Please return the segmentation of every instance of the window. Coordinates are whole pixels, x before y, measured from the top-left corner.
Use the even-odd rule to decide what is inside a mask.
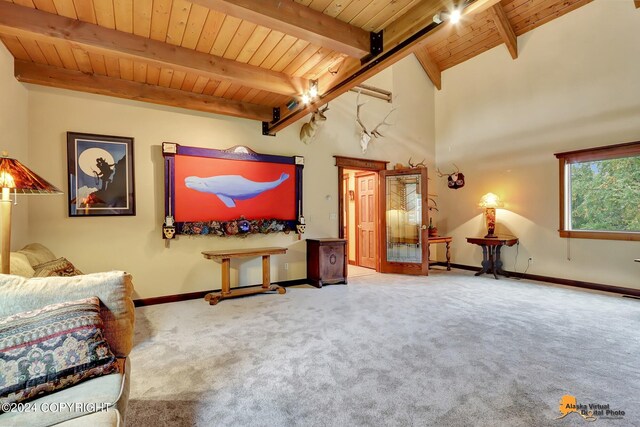
[[[621,240],[640,240],[640,142],[636,142],[554,154],[560,162],[560,237]]]

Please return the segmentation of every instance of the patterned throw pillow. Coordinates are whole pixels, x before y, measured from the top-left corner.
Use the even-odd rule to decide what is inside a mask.
[[[10,403],[23,401],[67,387],[90,378],[111,373],[117,370],[116,360],[102,334],[102,321],[99,315],[99,299],[95,297],[85,299],[50,305],[39,309],[10,316],[0,320],[0,403]]]
[[[75,266],[65,258],[61,256],[61,258],[40,264],[33,267],[35,271],[33,278],[34,277],[67,276],[71,276],[82,275],[83,273],[75,268]]]

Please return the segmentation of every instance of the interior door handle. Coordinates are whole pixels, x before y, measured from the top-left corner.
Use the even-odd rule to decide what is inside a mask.
[[[426,225],[422,225],[421,228],[422,230],[426,230],[427,228],[427,226]]]

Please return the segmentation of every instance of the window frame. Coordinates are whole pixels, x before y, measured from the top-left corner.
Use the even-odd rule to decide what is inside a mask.
[[[573,163],[604,160],[619,158],[640,156],[640,141],[633,142],[558,153],[554,154],[559,161],[559,237],[566,238],[601,239],[610,240],[640,241],[640,232],[619,231],[601,231],[593,230],[585,231],[568,229],[568,220],[570,216],[570,206],[567,202],[567,198],[570,194],[570,182],[567,176],[568,166]]]

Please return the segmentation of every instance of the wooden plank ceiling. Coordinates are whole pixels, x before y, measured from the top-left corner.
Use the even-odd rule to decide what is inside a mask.
[[[435,86],[441,88],[441,72],[504,42],[513,59],[518,58],[517,37],[592,0],[469,0],[461,22],[455,25],[446,21],[439,25],[433,23],[434,14],[448,10],[449,0],[66,0],[0,0],[0,38],[15,58],[15,76],[20,81],[223,114],[267,122],[264,133],[272,133],[293,123],[314,108],[331,100],[402,57],[414,52]],[[293,98],[300,103],[301,94],[317,79],[320,95],[314,105],[286,108]],[[382,52],[371,53],[371,34],[383,31]],[[280,108],[280,118],[274,117],[274,108]]]

